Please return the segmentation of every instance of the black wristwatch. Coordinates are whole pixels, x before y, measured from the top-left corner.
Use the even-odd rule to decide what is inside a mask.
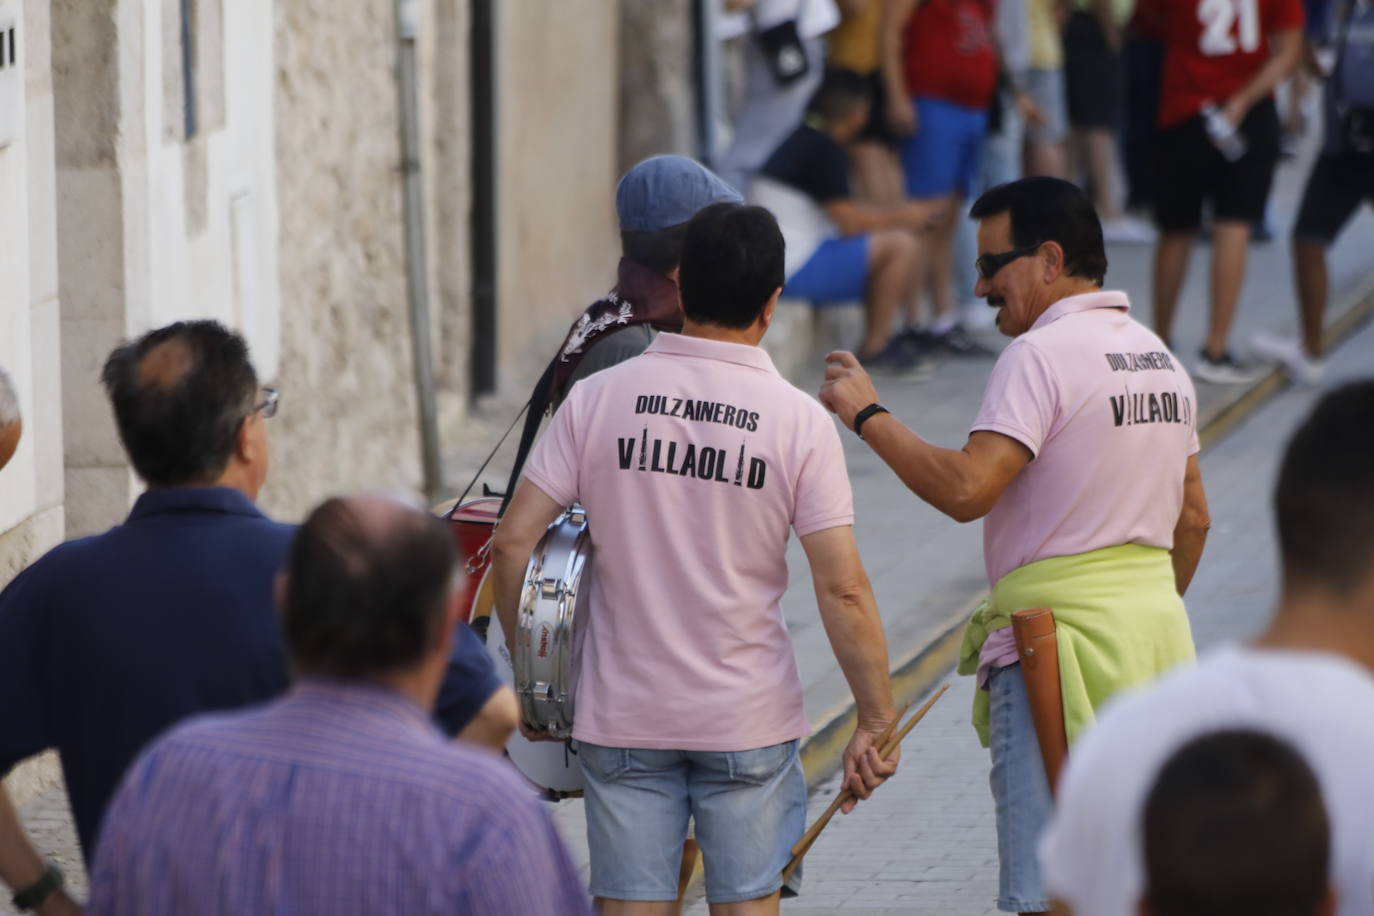
[[[61,889],[64,883],[63,874],[55,864],[49,863],[46,871],[35,883],[13,895],[12,904],[19,911],[29,911],[37,909],[54,893]]]
[[[875,402],[863,408],[855,415],[852,426],[854,432],[862,439],[862,435],[861,430],[864,423],[874,415],[880,413],[889,413],[888,409],[879,403]]]

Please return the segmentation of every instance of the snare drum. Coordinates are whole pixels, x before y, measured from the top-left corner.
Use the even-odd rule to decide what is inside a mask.
[[[577,669],[580,656],[588,580],[593,552],[585,510],[575,505],[552,523],[539,542],[527,566],[519,609],[514,650],[515,688],[525,723],[561,738],[571,736]]]
[[[551,742],[530,742],[517,729],[508,740],[505,751],[518,771],[552,800],[581,797],[583,788],[583,778],[574,747],[569,741]],[[500,676],[507,685],[514,686],[514,673],[511,658],[498,617],[492,615],[486,638],[487,652]]]

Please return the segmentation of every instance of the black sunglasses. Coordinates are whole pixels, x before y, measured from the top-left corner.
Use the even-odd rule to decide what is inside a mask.
[[[1043,242],[995,254],[990,253],[979,256],[974,263],[980,277],[985,280],[990,280],[1005,266],[1016,259],[1030,255],[1036,252],[1044,243]]]

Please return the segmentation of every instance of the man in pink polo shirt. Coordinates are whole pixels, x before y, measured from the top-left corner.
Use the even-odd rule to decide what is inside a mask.
[[[603,370],[577,384],[533,452],[495,541],[496,608],[508,633],[512,631],[525,563],[548,523],[574,501],[586,507],[596,554],[576,698],[575,740],[585,779],[592,890],[604,914],[675,914],[681,841],[690,815],[704,859],[708,901],[733,913],[777,913],[782,869],[804,827],[806,792],[797,743],[809,730],[795,657],[779,605],[787,584],[786,543],[794,529],[806,552],[825,629],[858,706],[858,726],[844,753],[845,782],[862,799],[896,770],[897,756],[882,760],[873,743],[893,717],[884,632],[852,533],[852,499],[837,429],[819,404],[783,380],[758,344],[769,326],[783,280],[783,242],[775,220],[765,209],[724,203],[705,208],[688,223],[679,278],[686,320],[681,334],[660,334],[643,355]]]
[[[1036,860],[1036,841],[1050,813],[1050,796],[1010,627],[1013,610],[1050,606],[1056,617],[1065,723],[1070,745],[1091,722],[1094,709],[1120,689],[1146,681],[1194,655],[1182,596],[1199,560],[1209,519],[1197,459],[1196,394],[1184,368],[1155,334],[1129,316],[1126,294],[1101,289],[1107,265],[1100,223],[1087,197],[1074,184],[1038,176],[996,187],[976,201],[970,214],[979,221],[978,293],[997,309],[997,327],[1013,340],[995,364],[979,414],[962,449],[944,449],[925,442],[881,406],[871,381],[849,353],[832,353],[820,400],[860,435],[918,496],[960,522],[986,517],[983,542],[991,597],[974,615],[966,633],[960,672],[979,675],[973,722],[991,755],[1001,863],[1000,909],[1024,913],[1049,911]]]

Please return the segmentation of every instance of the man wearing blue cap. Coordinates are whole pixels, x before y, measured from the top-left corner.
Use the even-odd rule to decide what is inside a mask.
[[[738,192],[696,161],[680,155],[663,155],[646,159],[630,169],[617,185],[616,202],[623,246],[616,285],[606,296],[589,306],[572,326],[554,362],[548,390],[549,402],[556,408],[578,380],[643,352],[657,331],[681,331],[683,314],[677,283],[678,264],[687,222],[702,208],[718,202],[743,202]]]

